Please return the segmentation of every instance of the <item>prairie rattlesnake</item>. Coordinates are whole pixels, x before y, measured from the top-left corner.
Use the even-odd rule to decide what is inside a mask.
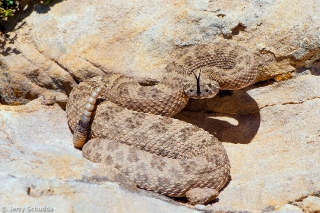
[[[96,77],[81,83],[71,92],[67,108],[67,113],[69,124],[76,136],[82,136],[85,129],[90,128],[88,136],[90,140],[83,146],[83,156],[91,161],[104,163],[115,167],[132,180],[141,188],[154,191],[173,197],[188,197],[190,203],[206,203],[218,196],[215,192],[221,189],[229,179],[230,167],[227,155],[221,143],[206,131],[193,125],[170,117],[176,114],[186,105],[189,98],[211,98],[221,89],[227,90],[240,89],[250,84],[254,79],[257,73],[253,55],[244,48],[229,42],[218,42],[210,45],[198,45],[187,49],[176,57],[175,61],[168,65],[166,69],[166,76],[157,84],[146,85],[132,78],[118,74],[108,74],[102,77]],[[85,107],[87,111],[82,112],[88,98],[96,89],[98,93],[94,94]],[[95,108],[93,105],[100,92],[101,92]],[[208,192],[209,196],[199,195]],[[78,124],[81,114],[83,120]],[[76,143],[79,138],[75,137]]]

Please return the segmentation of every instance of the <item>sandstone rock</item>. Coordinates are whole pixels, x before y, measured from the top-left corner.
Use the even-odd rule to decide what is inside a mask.
[[[217,202],[201,208],[214,211],[245,211],[258,212],[279,207],[320,190],[320,132],[318,125],[320,119],[319,52],[320,19],[316,18],[320,11],[317,0],[305,2],[297,0],[219,1],[197,0],[153,1],[100,1],[68,0],[56,4],[46,13],[34,12],[23,21],[27,23],[15,31],[17,38],[14,44],[4,43],[0,56],[0,104],[20,105],[39,98],[26,106],[12,107],[0,105],[0,152],[1,178],[9,187],[0,192],[1,200],[21,202],[25,200],[35,205],[45,205],[53,203],[63,212],[91,208],[98,212],[117,204],[126,211],[126,204],[132,202],[141,211],[151,203],[152,211],[192,211],[186,208],[174,206],[160,200],[131,192],[137,189],[114,169],[84,160],[80,151],[73,148],[65,114],[59,107],[40,105],[58,103],[61,107],[65,106],[69,92],[78,81],[111,71],[134,76],[160,78],[166,65],[179,50],[185,46],[210,42],[216,39],[232,39],[255,53],[259,66],[258,81],[274,78],[279,82],[263,82],[243,90],[230,93],[223,93],[211,100],[191,101],[186,110],[175,117],[198,125],[214,135],[225,144],[231,163],[231,181],[220,194]],[[34,198],[43,192],[46,196],[52,192],[47,188],[56,190],[58,195]],[[36,196],[29,199],[28,188],[33,189]],[[120,188],[109,180],[122,183],[125,188]],[[65,199],[66,194],[72,197],[72,201]],[[16,190],[8,192],[15,184]],[[286,82],[280,80],[294,77]],[[35,187],[29,187],[34,180]],[[105,199],[106,194],[113,194]]]
[[[220,193],[217,199],[212,204],[200,207],[205,210],[210,210],[214,212],[230,212],[239,211],[260,212],[267,209],[277,209],[285,204],[299,199],[303,196],[320,192],[320,158],[320,136],[318,127],[320,98],[318,89],[319,76],[303,75],[287,81],[264,85],[258,85],[242,91],[246,95],[235,93],[230,96],[219,97],[216,102],[217,106],[212,103],[207,106],[219,111],[215,113],[193,112],[186,110],[180,113],[177,117],[200,126],[218,137],[225,145],[231,164],[231,181]],[[96,187],[95,191],[82,202],[100,202],[101,197],[93,195],[99,194],[104,186],[110,182],[120,182],[124,188],[119,189],[127,193],[128,189],[140,192],[116,170],[100,164],[94,164],[82,158],[80,151],[73,148],[71,135],[67,124],[65,112],[56,105],[50,106],[41,105],[45,100],[40,98],[24,106],[0,106],[0,144],[2,145],[0,162],[1,168],[0,176],[10,182],[14,180],[20,182],[23,190],[26,194],[26,185],[33,179],[36,186],[45,183],[51,185],[54,190],[60,184],[75,191],[74,196],[80,191],[84,193],[87,184]],[[74,208],[74,203],[65,200],[62,209]],[[25,200],[25,194],[18,192],[14,196],[18,199]],[[71,182],[80,182],[85,185],[78,186],[70,186]],[[143,199],[149,199],[142,195],[138,195],[144,204],[148,202]],[[227,107],[224,114],[222,105],[223,101]],[[119,186],[110,183],[113,188]],[[161,200],[169,200],[159,196]],[[138,196],[128,192],[132,196]]]
[[[292,205],[288,204],[283,205],[282,207],[275,211],[269,212],[272,213],[303,213],[302,209],[299,208],[299,207]]]
[[[25,104],[31,100],[35,99],[41,96],[45,97],[47,104],[57,103],[64,107],[69,94],[75,84],[74,80],[67,72],[36,49],[32,45],[21,43],[18,48],[13,44],[9,44],[9,45],[19,49],[19,53],[16,54],[0,55],[0,60],[4,61],[0,68],[0,101],[4,104],[16,105]],[[27,54],[22,54],[23,51]]]
[[[24,177],[0,176],[0,180],[3,185],[0,191],[0,204],[2,208],[6,208],[8,213],[13,211],[12,208],[24,208],[26,212],[56,212],[60,213],[71,212],[132,212],[136,213],[145,212],[152,212],[161,213],[170,212],[197,213],[197,211],[181,206],[174,205],[164,201],[156,199],[152,197],[148,197],[120,188],[117,184],[111,183],[95,184],[91,184],[79,181],[69,180],[60,180],[56,178],[45,179],[33,177]],[[46,211],[42,209],[50,209]]]
[[[40,105],[41,101],[38,99],[24,106],[11,107],[2,105],[0,109],[0,119],[3,147],[1,150],[1,159],[0,166],[7,169],[0,171],[2,175],[8,174],[19,177],[29,176],[33,176],[45,178],[57,177],[66,179],[70,178],[78,180],[95,178],[107,180],[112,180],[114,177],[110,175],[110,170],[103,166],[98,165],[93,165],[88,161],[83,159],[80,151],[73,148],[72,141],[72,136],[67,124],[65,112],[61,108],[56,105],[52,106],[46,106]]]
[[[257,85],[247,89],[235,92],[231,96],[217,97],[207,102],[199,101],[199,106],[205,106],[206,112],[195,112],[189,111],[196,108],[198,101],[193,101],[190,108],[183,111],[175,117],[200,126],[224,142],[231,164],[231,181],[219,195],[219,202],[207,206],[208,210],[231,208],[235,211],[243,210],[260,212],[270,206],[277,208],[291,201],[295,201],[302,196],[311,194],[320,191],[320,132],[318,124],[320,117],[319,107],[320,103],[319,76],[304,75],[287,81],[268,84]]]
[[[203,43],[209,43],[218,38],[231,39],[244,46],[256,54],[259,65],[259,74],[257,81],[273,78],[279,80],[289,78],[294,74],[289,74],[297,68],[305,66],[314,68],[313,64],[319,58],[320,32],[318,28],[320,20],[315,17],[320,11],[317,0],[312,0],[307,3],[297,0],[291,1],[287,0],[275,1],[264,0],[254,1],[236,1],[180,0],[160,2],[155,0],[144,2],[133,0],[129,2],[121,1],[111,1],[103,2],[96,0],[89,1],[81,0],[71,0],[58,3],[52,6],[48,12],[35,11],[23,21],[27,22],[20,28],[20,23],[16,26],[17,30],[13,34],[17,33],[17,38],[14,44],[7,42],[4,48],[4,54],[0,55],[1,67],[0,95],[2,104],[23,104],[42,95],[46,97],[48,103],[58,102],[62,107],[75,81],[81,81],[92,76],[101,75],[110,71],[124,73],[130,75],[160,78],[166,66],[177,52],[185,46]],[[287,5],[292,5],[291,10],[287,9]]]
[[[320,198],[315,196],[309,196],[303,200],[302,203],[302,207],[304,211],[304,212],[309,213],[320,213]]]
[[[195,213],[196,211],[183,206],[174,205],[169,199],[154,193],[139,190],[128,180],[114,169],[101,164],[95,164],[83,158],[80,150],[73,148],[72,136],[68,127],[65,113],[58,105],[48,106],[40,105],[44,100],[38,99],[23,106],[0,106],[0,168],[0,181],[2,186],[0,190],[0,206],[10,212],[15,210],[10,208],[25,208],[25,212],[35,212],[34,208],[49,208],[56,212],[160,212],[189,212]],[[122,188],[116,183],[114,181],[121,183]]]

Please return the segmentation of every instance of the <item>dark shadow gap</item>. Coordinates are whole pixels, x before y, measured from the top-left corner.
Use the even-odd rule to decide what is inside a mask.
[[[232,95],[228,93],[228,95],[217,96],[211,99],[194,100],[190,100],[186,108],[173,117],[190,123],[191,123],[207,131],[214,136],[220,141],[224,142],[246,144],[250,143],[256,134],[260,126],[260,116],[258,104],[245,90],[232,91]]]

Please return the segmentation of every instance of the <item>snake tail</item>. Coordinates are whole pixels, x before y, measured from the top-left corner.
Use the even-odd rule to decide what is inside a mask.
[[[89,133],[90,124],[92,112],[94,110],[95,104],[97,99],[101,93],[102,89],[101,87],[97,87],[90,95],[90,96],[84,106],[84,109],[82,113],[81,117],[75,130],[73,136],[73,141],[74,147],[78,148],[82,148],[85,142]]]

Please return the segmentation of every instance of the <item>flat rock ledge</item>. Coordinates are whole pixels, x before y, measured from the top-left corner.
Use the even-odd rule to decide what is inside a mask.
[[[101,164],[95,164],[83,158],[80,150],[73,148],[72,141],[72,136],[68,126],[65,112],[56,104],[52,106],[41,105],[42,100],[40,98],[23,106],[8,106],[0,105],[0,163],[1,167],[0,176],[1,187],[0,192],[0,207],[7,208],[8,213],[16,208],[25,208],[25,212],[32,211],[37,208],[39,213],[43,207],[48,212],[158,212],[188,212],[193,213],[197,211],[179,204],[164,196],[138,189],[129,181],[114,169]]]
[[[115,72],[133,76],[161,79],[167,65],[172,62],[173,56],[179,53],[184,47],[200,44],[209,44],[220,39],[225,40],[229,39],[253,52],[257,56],[258,70],[259,74],[256,81],[262,81],[270,79],[280,80],[289,78],[299,71],[309,67],[312,73],[319,75],[320,41],[320,20],[318,16],[320,9],[318,0],[309,0],[308,3],[300,0],[250,0],[242,1],[226,0],[222,1],[200,0],[185,0],[163,1],[156,0],[142,1],[138,0],[122,1],[111,0],[107,1],[93,0],[69,0],[67,1],[53,1],[50,6],[38,6],[25,12],[31,15],[22,14],[21,20],[10,34],[11,39],[15,38],[14,42],[4,41],[0,36],[0,42],[3,49],[0,59],[0,103],[12,105],[22,105],[41,96],[45,97],[46,103],[57,103],[62,106],[66,103],[70,92],[76,83],[97,75],[102,75],[108,72]],[[5,26],[8,30],[14,27]]]
[[[8,208],[12,207],[45,206],[54,208],[54,212],[195,212],[199,211],[220,212],[231,212],[244,211],[248,212],[277,211],[285,212],[287,208],[294,208],[296,212],[319,212],[320,172],[320,131],[319,127],[320,113],[320,76],[302,75],[287,81],[258,84],[244,90],[236,91],[231,95],[218,96],[211,100],[189,103],[188,107],[175,117],[198,125],[213,134],[224,143],[231,163],[231,173],[232,179],[214,202],[206,206],[197,205],[193,207],[153,193],[138,189],[129,181],[114,169],[101,164],[95,164],[83,158],[80,150],[74,149],[72,143],[72,136],[68,126],[65,112],[56,104],[50,106],[42,105],[41,97],[23,106],[10,106],[0,105],[0,176],[2,186],[0,190],[0,205]],[[207,112],[198,112],[197,105],[204,107]]]

